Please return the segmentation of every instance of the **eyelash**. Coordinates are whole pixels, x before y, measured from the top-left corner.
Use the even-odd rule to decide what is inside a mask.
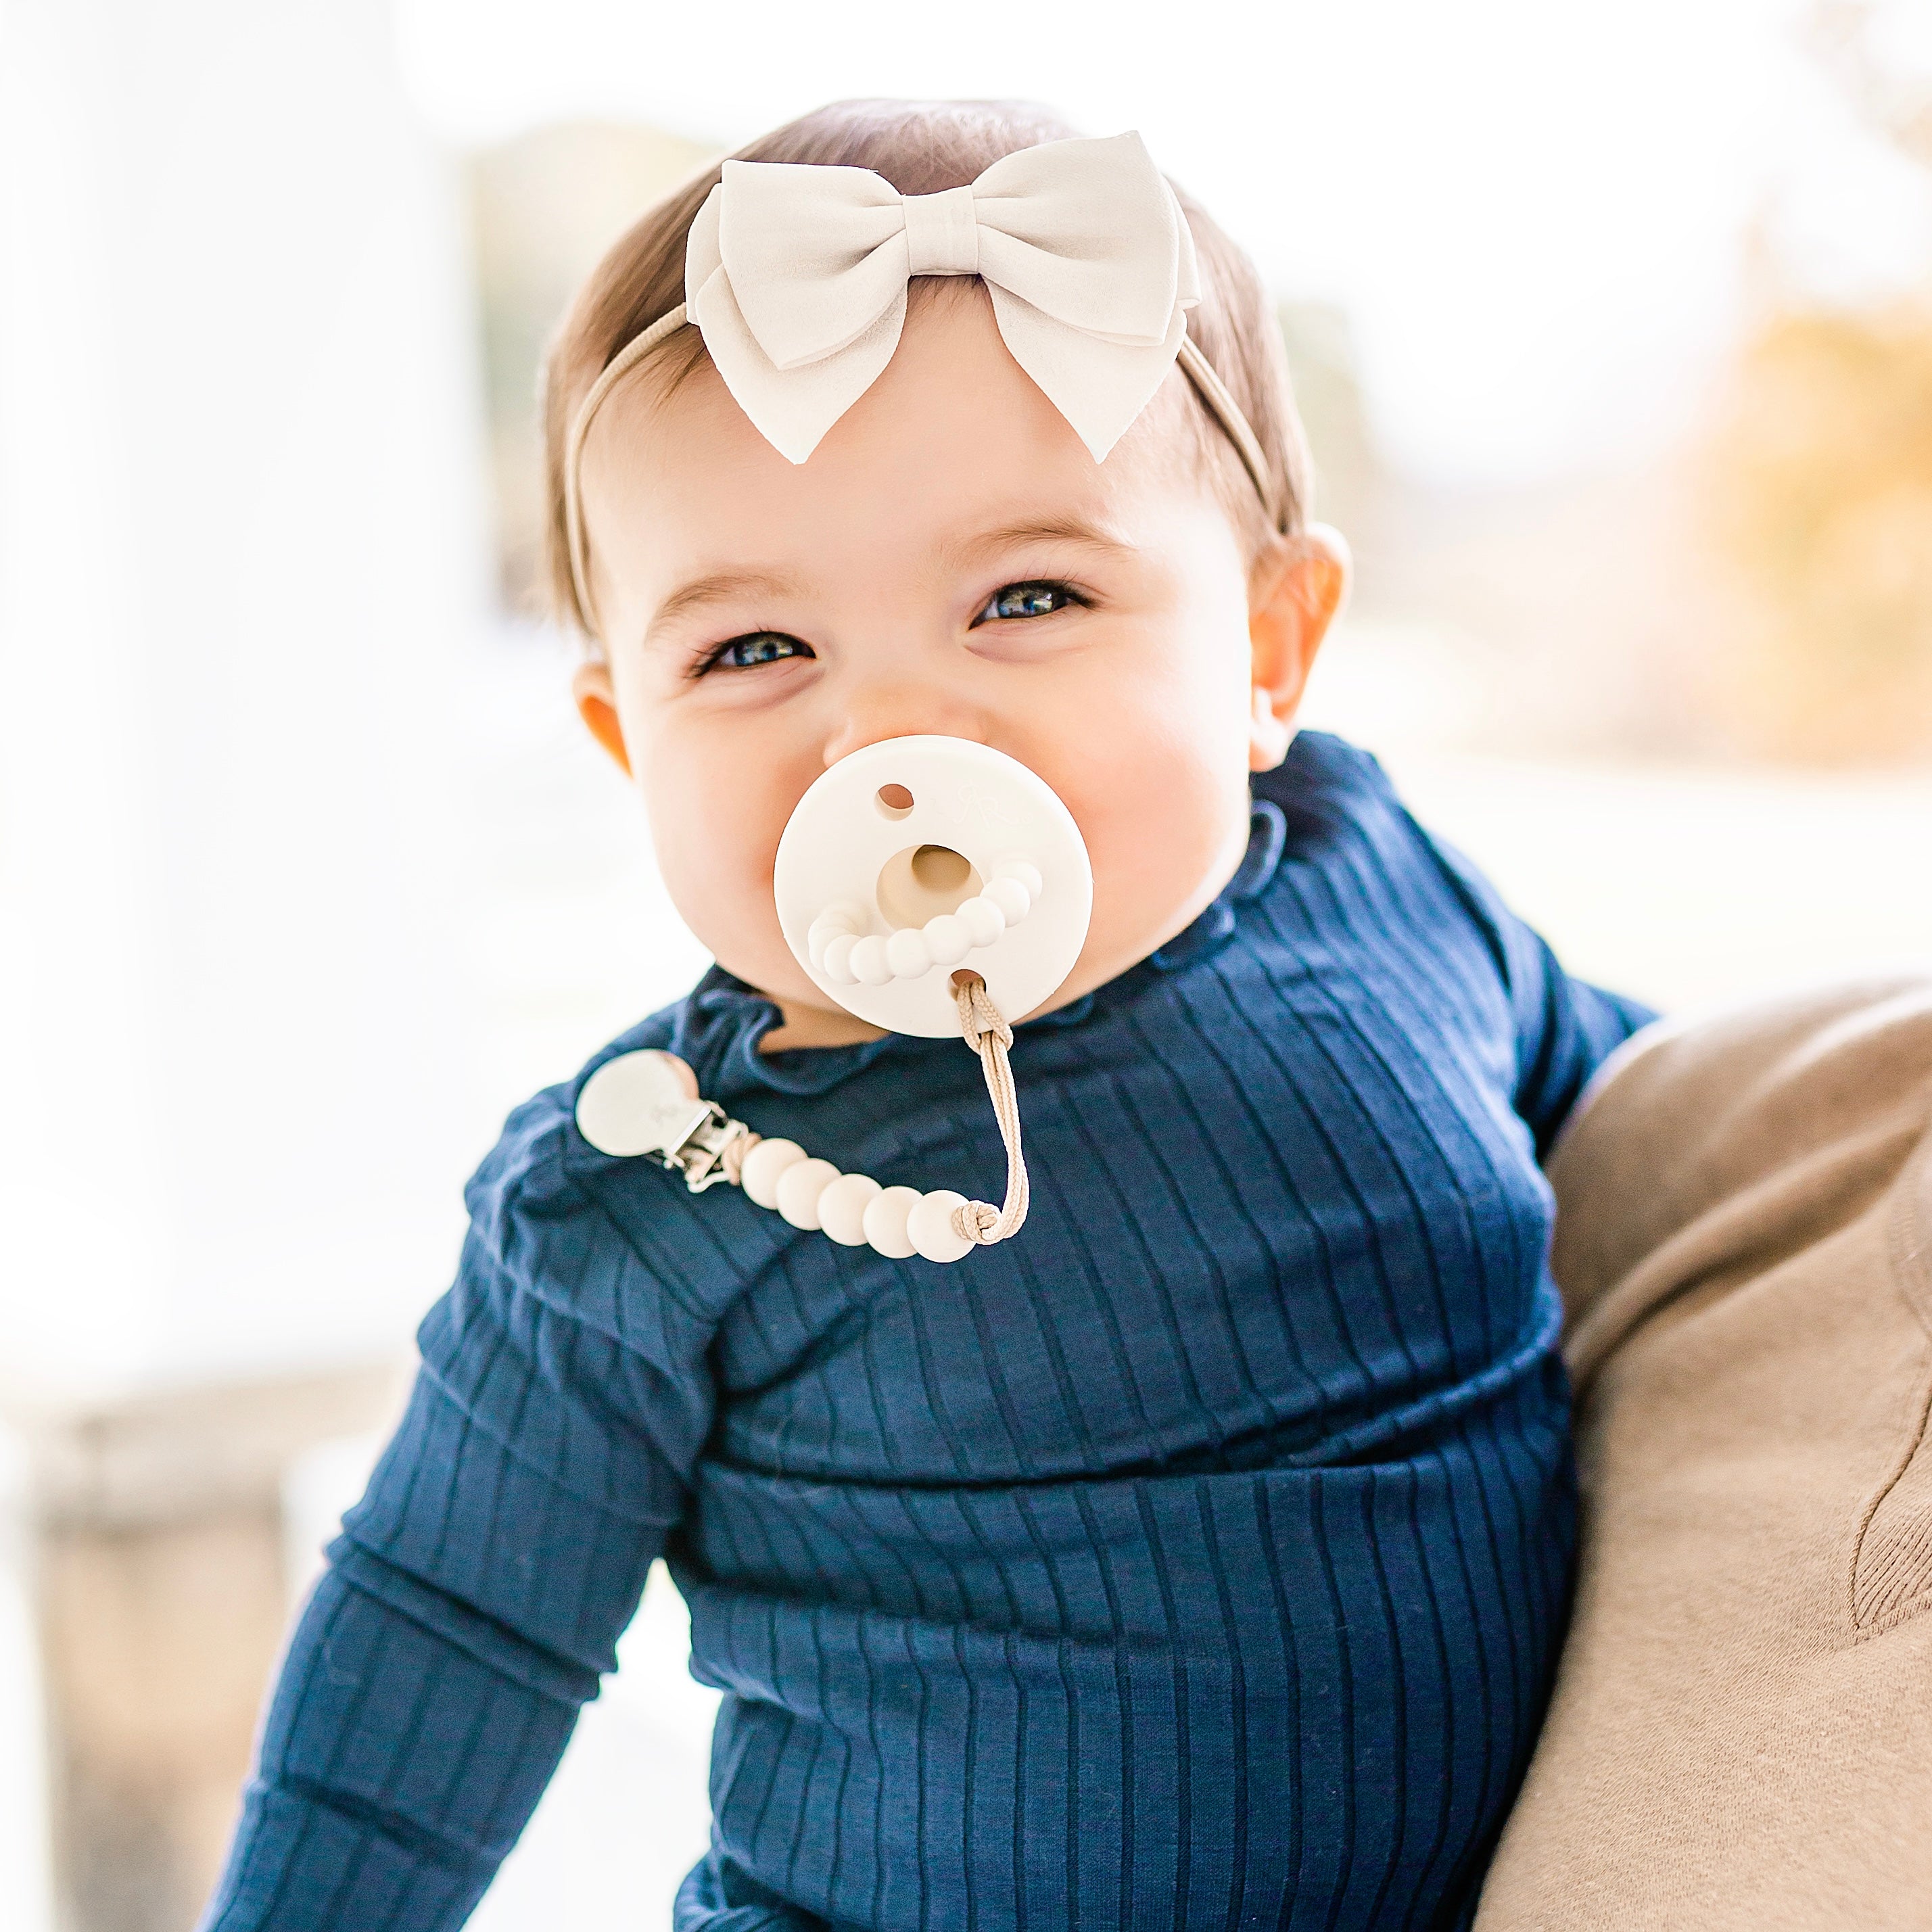
[[[1073,608],[1088,608],[1090,600],[1068,584],[1058,580],[1028,579],[1005,584],[994,592],[974,619],[970,628],[986,623],[1028,621]],[[786,634],[762,631],[748,633],[724,640],[703,656],[694,666],[692,675],[698,677],[718,667],[746,670],[799,656],[811,658],[816,655],[802,640]],[[1054,600],[1046,609],[1000,609],[1003,602],[1018,598],[1032,601]],[[763,656],[732,662],[732,652],[767,646],[783,646]]]
[[[726,662],[729,655],[743,648],[775,645],[785,647],[768,656],[754,658],[749,662],[730,664],[730,669],[748,669],[796,656],[811,657],[815,655],[803,641],[782,633],[757,631],[727,640],[704,654],[694,666],[693,676],[700,676]]]
[[[1022,621],[1053,614],[1067,608],[1088,608],[1090,601],[1066,582],[1058,580],[1031,579],[1018,580],[1004,586],[996,591],[974,620],[974,627],[989,622]],[[1007,598],[1033,596],[1043,592],[1060,601],[1046,610],[1022,610],[1001,611],[998,607]]]

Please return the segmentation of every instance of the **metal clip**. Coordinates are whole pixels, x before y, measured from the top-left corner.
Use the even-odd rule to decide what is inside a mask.
[[[688,1190],[696,1194],[730,1178],[722,1163],[725,1149],[750,1132],[744,1124],[730,1118],[716,1102],[704,1102],[704,1112],[696,1118],[688,1134],[677,1145],[656,1156],[667,1168],[682,1173]]]

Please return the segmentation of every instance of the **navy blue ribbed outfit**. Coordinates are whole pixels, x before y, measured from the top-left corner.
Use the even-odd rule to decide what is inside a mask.
[[[1570,978],[1467,866],[1417,829],[1372,760],[1331,738],[1304,734],[1280,770],[1256,781],[1252,844],[1230,888],[1185,934],[1096,994],[1019,1030],[1013,1054],[1034,1187],[1022,1234],[944,1268],[802,1234],[728,1187],[694,1197],[656,1165],[599,1155],[574,1130],[574,1082],[520,1108],[470,1188],[472,1223],[455,1286],[425,1320],[413,1399],[299,1624],[273,1700],[230,1867],[206,1923],[223,1932],[428,1932],[461,1922],[532,1808],[661,1552],[690,1605],[695,1673],[724,1691],[712,1768],[714,1844],[679,1898],[678,1932],[1089,1932],[1462,1925],[1536,1732],[1567,1606],[1574,1508],[1541,1154],[1604,1056],[1648,1015]],[[666,1045],[740,1118],[878,1180],[999,1198],[1004,1164],[976,1057],[958,1042],[892,1036],[862,1047],[760,1055],[771,1004],[720,971],[601,1054]]]

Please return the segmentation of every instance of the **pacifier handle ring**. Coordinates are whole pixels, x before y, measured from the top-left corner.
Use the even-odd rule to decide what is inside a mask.
[[[1022,855],[1008,855],[994,863],[981,891],[963,900],[951,913],[934,915],[921,926],[896,928],[888,936],[868,933],[866,912],[856,903],[840,901],[820,911],[808,930],[808,955],[811,964],[838,986],[884,986],[895,980],[916,980],[935,967],[956,967],[974,950],[991,946],[1024,920],[1044,890],[1040,868]]]

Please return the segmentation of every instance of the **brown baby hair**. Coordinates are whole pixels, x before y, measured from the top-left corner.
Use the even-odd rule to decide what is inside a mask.
[[[722,175],[722,164],[710,167],[646,211],[606,253],[568,309],[546,356],[542,388],[548,506],[547,550],[551,604],[560,620],[588,634],[592,628],[573,581],[566,506],[565,460],[570,426],[586,394],[626,345],[683,301],[686,237],[692,221]],[[1076,136],[1078,131],[1031,103],[860,100],[832,104],[759,137],[731,157],[740,160],[870,168],[904,195],[928,194],[968,184],[993,163],[1018,150]],[[1188,334],[1234,400],[1259,442],[1283,534],[1298,534],[1306,514],[1309,458],[1293,402],[1278,324],[1254,266],[1196,202],[1177,188],[1174,192],[1193,236],[1201,272],[1202,300],[1187,314]],[[1233,443],[1190,386],[1184,416],[1193,458],[1208,476],[1252,556],[1271,534],[1261,499]],[[686,328],[650,352],[657,379],[674,388],[706,358],[698,332]]]

